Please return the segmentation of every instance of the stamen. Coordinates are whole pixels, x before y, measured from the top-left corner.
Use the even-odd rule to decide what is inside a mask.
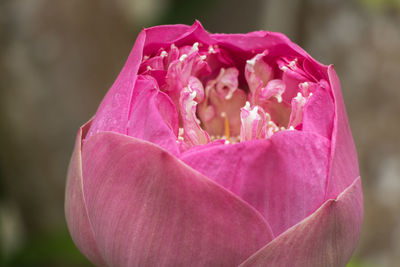
[[[183,62],[188,56],[187,54],[182,54],[179,59],[179,61]]]
[[[260,127],[261,118],[259,114],[258,113],[259,108],[260,107],[256,106],[253,108],[250,107],[250,103],[247,101],[245,105],[241,110],[241,129],[240,133],[241,141],[247,141],[257,139],[257,138],[262,127]]]
[[[295,59],[289,62],[287,60],[283,61],[280,61],[280,63],[278,63],[280,69],[284,72],[285,72],[290,69],[294,71],[297,63],[298,61],[298,60],[296,57]]]
[[[264,51],[264,52],[257,54],[252,58],[246,61],[245,70],[245,78],[249,87],[250,91],[250,99],[251,103],[255,105],[259,104],[257,100],[258,100],[261,89],[265,87],[269,81],[273,79],[273,70],[271,66],[263,59],[267,55],[268,51]]]
[[[162,48],[153,56],[143,55],[143,63],[139,72],[155,76],[160,83],[160,89],[168,95],[176,106],[181,122],[177,139],[180,149],[184,151],[192,146],[206,144],[213,140],[223,144],[227,144],[269,138],[278,131],[291,130],[301,130],[301,124],[303,120],[303,110],[308,100],[319,87],[328,88],[329,84],[324,80],[317,82],[311,79],[303,69],[302,58],[284,57],[277,59],[266,50],[260,53],[252,51],[253,55],[250,59],[246,60],[245,65],[240,74],[235,64],[229,57],[225,50],[217,45],[207,45],[198,41],[190,45],[176,46],[172,43],[170,50]],[[239,88],[239,75],[244,76],[248,86],[247,91]],[[284,72],[279,71],[276,76],[274,72],[278,68]]]
[[[225,100],[228,100],[232,98],[233,94],[238,88],[238,77],[239,73],[237,69],[235,68],[230,68],[226,69],[222,67],[218,76],[214,81],[215,88],[219,95],[224,96]]]
[[[161,57],[165,57],[169,54],[165,51],[162,51],[160,55]]]
[[[199,50],[199,43],[197,42],[195,42],[192,47],[191,51],[192,52],[190,53],[195,52]]]
[[[288,67],[290,67],[292,69],[296,66],[297,60],[297,58],[295,59],[290,62],[289,61]]]
[[[208,51],[209,54],[215,54],[216,52],[213,46],[211,45],[210,44]]]
[[[302,122],[303,114],[303,109],[306,103],[307,99],[299,92],[298,92],[297,96],[293,98],[291,102],[292,108],[289,121],[289,126],[294,128]]]
[[[230,139],[230,127],[228,118],[225,112],[223,112],[220,114],[223,119],[224,117],[224,127],[225,137],[228,139]]]
[[[196,91],[192,91],[189,87],[185,87],[181,92],[180,101],[180,109],[184,131],[184,140],[187,144],[191,146],[203,144],[207,144],[210,140],[208,134],[199,126],[200,122],[196,115],[196,110],[197,102],[193,99],[195,99],[197,94]]]
[[[302,82],[304,83],[299,83],[298,88],[299,86],[300,91],[304,96],[308,96],[309,97],[311,95],[310,84],[309,82]]]
[[[203,101],[204,97],[204,89],[202,84],[200,80],[194,76],[190,76],[188,81],[188,85],[187,85],[190,89],[191,90],[196,92],[196,102],[199,103]]]
[[[300,83],[299,86],[304,92],[305,94],[306,92],[306,91],[309,87],[309,82],[302,82],[304,83]]]
[[[246,63],[252,66],[254,66],[256,63],[257,57],[253,57],[252,59],[246,60]]]
[[[179,141],[183,141],[184,140],[184,136],[183,138],[184,134],[184,129],[183,128],[179,128],[178,139]]]

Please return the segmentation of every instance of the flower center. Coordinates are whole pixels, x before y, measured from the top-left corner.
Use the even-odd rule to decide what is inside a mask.
[[[161,90],[169,96],[175,105],[179,114],[180,124],[179,134],[176,138],[182,150],[198,145],[202,145],[212,142],[219,142],[227,144],[267,138],[280,131],[289,130],[301,130],[303,117],[303,110],[318,84],[302,67],[302,59],[285,57],[269,56],[268,51],[251,55],[243,62],[235,62],[229,55],[228,51],[216,46],[207,46],[197,42],[190,46],[183,46],[179,48],[173,45],[168,49],[161,48],[155,55],[144,57],[139,71],[140,75],[150,75],[156,79]],[[243,69],[236,67],[245,65]]]

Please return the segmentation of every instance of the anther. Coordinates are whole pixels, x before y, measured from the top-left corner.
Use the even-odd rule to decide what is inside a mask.
[[[215,51],[213,46],[211,45],[210,44],[208,51],[210,54],[213,54],[217,52]]]
[[[277,100],[278,103],[281,103],[282,102],[282,98],[281,95],[274,95],[274,96]]]
[[[297,62],[297,59],[295,59],[289,63],[288,66],[289,67],[292,69],[294,68]]]
[[[256,57],[251,58],[253,59],[246,60],[246,63],[250,65],[254,66],[256,62]]]
[[[188,56],[187,54],[184,54],[180,56],[179,61],[183,62]]]
[[[195,42],[192,47],[191,52],[194,52],[199,50],[199,43],[197,42]]]

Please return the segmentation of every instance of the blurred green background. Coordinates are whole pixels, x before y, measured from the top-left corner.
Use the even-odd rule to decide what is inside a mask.
[[[358,267],[388,267],[399,266],[400,258],[400,68],[400,0],[268,0],[264,1],[220,0],[187,1],[178,0],[0,0],[0,246],[0,266],[91,266],[71,242],[65,223],[63,206],[66,171],[77,128],[93,115],[102,98],[120,71],[138,33],[142,28],[159,24],[180,23],[191,24],[198,18],[209,32],[246,32],[262,29],[283,32],[309,52],[316,59],[326,64],[334,64],[342,83],[342,88],[359,157],[365,197],[365,219],[359,245],[349,266]]]

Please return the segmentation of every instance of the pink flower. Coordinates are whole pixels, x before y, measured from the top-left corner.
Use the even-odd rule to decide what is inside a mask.
[[[193,26],[179,25],[152,27],[141,32],[124,67],[100,106],[94,118],[79,130],[68,173],[65,208],[68,226],[75,244],[87,258],[98,266],[345,266],[355,247],[359,236],[363,214],[362,195],[356,152],[346,115],[339,82],[333,67],[320,64],[282,34],[262,31],[245,34],[209,34],[197,21]]]

